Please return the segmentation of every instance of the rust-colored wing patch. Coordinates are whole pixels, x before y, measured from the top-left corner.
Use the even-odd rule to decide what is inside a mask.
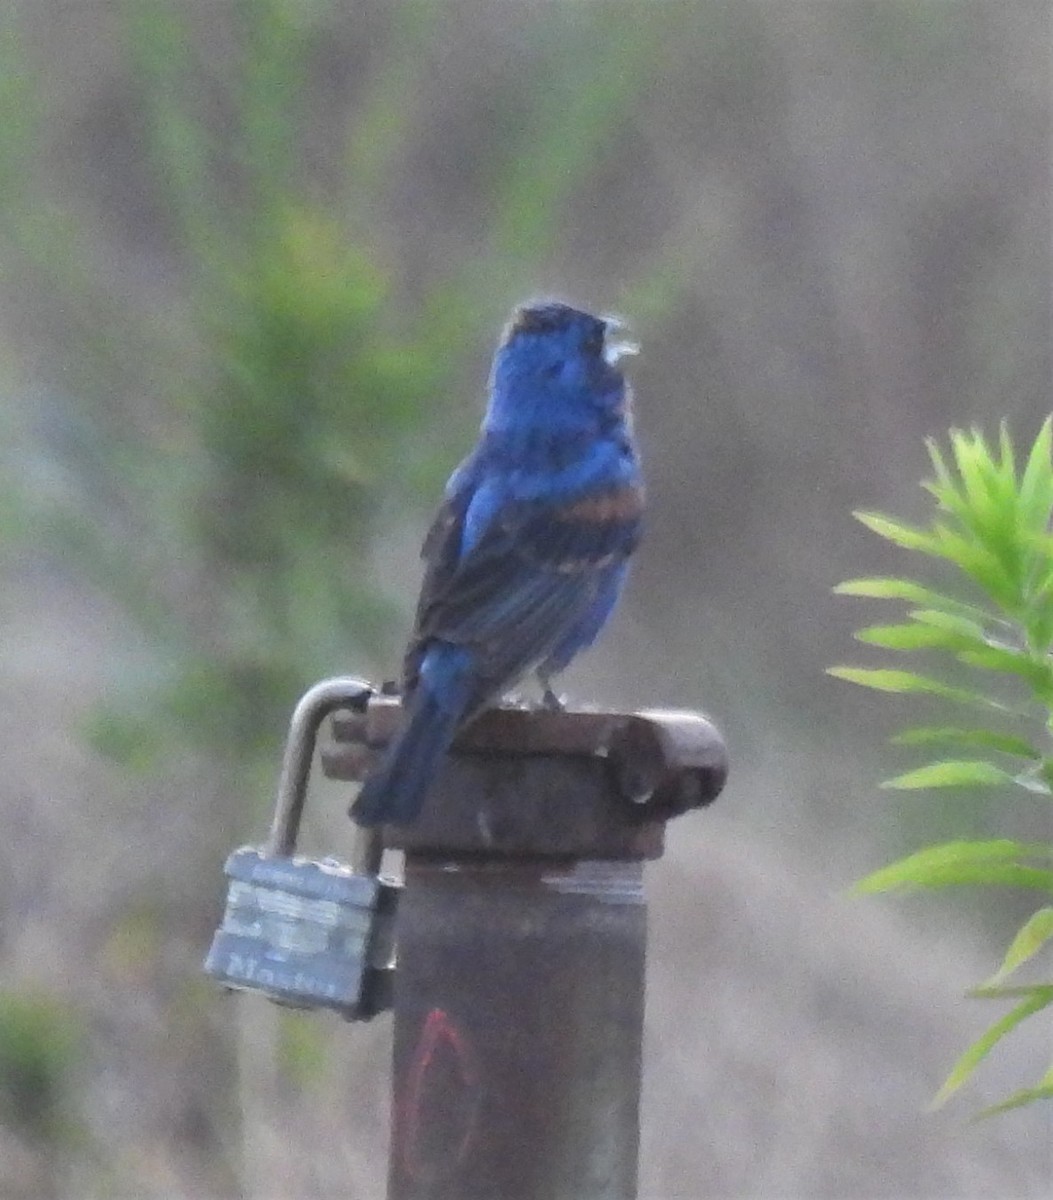
[[[643,491],[637,486],[628,485],[600,494],[586,497],[562,509],[559,514],[560,521],[579,521],[591,524],[604,524],[614,522],[630,522],[639,517],[643,510]]]

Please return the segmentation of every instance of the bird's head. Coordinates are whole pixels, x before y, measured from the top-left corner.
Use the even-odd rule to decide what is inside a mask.
[[[614,317],[599,317],[558,302],[543,302],[518,307],[507,325],[495,356],[491,380],[491,398],[485,426],[494,430],[531,423],[577,427],[618,418],[625,410],[628,393],[620,359],[639,350],[635,343],[621,335],[622,323]]]

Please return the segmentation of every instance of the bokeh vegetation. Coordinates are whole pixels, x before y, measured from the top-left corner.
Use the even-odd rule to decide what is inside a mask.
[[[167,235],[166,260],[178,283],[148,309],[131,293],[98,296],[98,269],[78,212],[41,195],[32,182],[48,104],[17,21],[10,16],[2,80],[20,120],[4,126],[0,171],[9,184],[2,211],[8,248],[41,310],[63,316],[62,362],[54,365],[48,420],[61,427],[31,471],[13,471],[6,492],[20,529],[118,604],[144,651],[133,663],[116,663],[107,697],[87,717],[83,729],[95,750],[145,780],[173,771],[186,754],[224,783],[225,827],[235,836],[260,823],[258,784],[274,770],[290,707],[311,683],[346,667],[397,662],[397,598],[376,582],[375,551],[386,530],[426,498],[432,504],[475,419],[468,406],[456,422],[436,400],[460,389],[482,390],[465,368],[478,341],[493,338],[507,278],[529,281],[538,261],[560,253],[564,211],[654,68],[657,37],[584,11],[557,28],[538,20],[525,28],[541,54],[546,86],[531,89],[526,113],[507,95],[507,141],[488,166],[476,253],[440,279],[416,281],[373,225],[415,107],[413,71],[442,11],[440,5],[394,4],[376,18],[388,48],[383,62],[318,139],[319,59],[334,6],[275,1],[202,7],[161,0],[114,5],[149,202]],[[12,1057],[12,1102],[47,1135],[70,1037],[44,1040],[23,1022],[0,1023],[0,1061]],[[330,1029],[286,1021],[274,1031],[277,1073],[298,1081],[323,1071]],[[136,896],[115,921],[108,953],[149,962],[160,954],[168,920]],[[27,998],[24,1008],[50,1029],[47,1006]],[[195,874],[216,868],[208,861],[183,865]]]
[[[391,674],[415,590],[418,535],[446,475],[475,431],[490,345],[510,304],[544,291],[626,313],[645,347],[636,374],[651,499],[647,536],[618,625],[567,687],[610,703],[704,706],[726,727],[736,759],[731,790],[703,827],[681,826],[648,886],[654,907],[645,1178],[653,1194],[1000,1194],[1021,1146],[1008,1121],[954,1146],[913,1114],[961,1038],[932,998],[894,993],[896,973],[928,969],[937,942],[822,906],[881,848],[1014,823],[1005,836],[1034,841],[1035,812],[961,798],[903,812],[871,803],[870,711],[820,674],[849,617],[821,598],[863,555],[844,516],[852,502],[890,507],[916,479],[918,435],[1005,412],[1017,426],[1049,409],[1048,66],[1039,47],[1045,2],[634,0],[516,4],[476,0],[15,0],[0,16],[0,518],[5,831],[1,849],[0,1190],[29,1197],[377,1194],[383,1170],[389,1031],[383,1021],[356,1030],[217,997],[198,970],[220,910],[224,853],[264,829],[283,729],[298,692],[323,674]],[[310,812],[323,851],[346,850],[344,795]],[[974,929],[964,920],[941,934],[949,996]],[[881,1069],[845,1092],[874,1045]]]

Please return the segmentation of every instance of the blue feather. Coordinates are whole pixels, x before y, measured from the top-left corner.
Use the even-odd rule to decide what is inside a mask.
[[[617,346],[605,341],[609,326],[601,319],[562,304],[550,303],[521,308],[511,319],[494,359],[489,403],[479,443],[448,481],[445,500],[425,543],[426,572],[404,669],[406,725],[366,784],[352,810],[360,824],[412,822],[425,801],[428,785],[458,729],[532,670],[546,679],[596,639],[616,605],[639,534],[644,495],[630,417],[629,391],[617,361]]]
[[[352,816],[361,825],[412,822],[419,814],[429,785],[458,728],[471,692],[470,657],[456,649],[444,648],[446,652],[433,654],[408,706],[404,727],[389,747],[379,767],[364,783],[351,809]]]

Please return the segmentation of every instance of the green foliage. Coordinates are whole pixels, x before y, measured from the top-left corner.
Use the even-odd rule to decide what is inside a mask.
[[[999,1041],[1014,1029],[1026,1018],[1039,1012],[1053,1003],[1053,986],[1040,986],[1012,991],[1006,990],[995,993],[977,989],[970,994],[978,997],[987,996],[997,997],[1016,994],[1025,996],[1011,1011],[997,1021],[963,1053],[933,1099],[931,1107],[939,1107],[967,1080],[981,1061]],[[1004,1111],[1010,1107],[1017,1107],[1013,1096],[1003,1103],[992,1107],[991,1111]],[[1040,1092],[1044,1089],[1046,1080],[1042,1080],[1032,1092]]]
[[[1012,941],[998,970],[984,986],[991,987],[999,986],[1012,973],[1041,949],[1045,942],[1053,938],[1053,907],[1047,906],[1034,913],[1019,931]],[[1045,856],[1049,857],[1049,852],[1047,847]]]
[[[60,1139],[71,1131],[66,1104],[69,1077],[81,1055],[82,1032],[67,1009],[46,994],[0,991],[0,1121],[40,1138],[52,1141]]]
[[[296,1012],[282,1012],[279,1016],[279,1036],[276,1049],[279,1064],[284,1076],[298,1088],[309,1088],[324,1079],[329,1061],[329,1041],[326,1028],[318,1023],[304,1021]]]
[[[125,609],[150,662],[123,673],[105,710],[92,715],[84,729],[98,750],[143,773],[180,748],[237,760],[271,754],[293,700],[314,678],[391,664],[396,646],[395,604],[376,582],[373,555],[393,515],[406,514],[425,493],[432,501],[478,414],[471,403],[452,421],[440,401],[458,393],[476,332],[492,337],[496,305],[533,290],[544,255],[558,255],[561,218],[583,176],[596,167],[652,71],[662,20],[643,32],[584,9],[554,21],[523,19],[550,83],[530,82],[528,120],[512,82],[502,102],[509,129],[496,143],[477,255],[447,278],[405,289],[406,266],[380,235],[386,192],[420,99],[415,73],[444,13],[441,6],[394,2],[380,19],[390,43],[363,81],[343,122],[318,124],[313,64],[340,6],[269,0],[218,9],[204,24],[174,0],[137,0],[119,9],[153,202],[165,216],[175,280],[156,312],[102,296],[84,221],[41,203],[29,182],[0,192],[0,216],[31,287],[74,322],[65,327],[67,359],[56,374],[70,394],[51,397],[66,432],[48,447],[47,487],[25,480],[19,517],[28,536],[53,549]],[[19,120],[0,130],[0,174],[6,180],[32,181],[35,134],[44,98],[29,87],[23,50],[0,50],[0,89],[18,99]],[[332,138],[324,155],[344,171],[319,171],[306,150],[321,128]],[[222,73],[210,45],[223,42]]]
[[[442,50],[450,6],[394,0],[354,19],[334,0],[189,5],[178,0],[119,0],[110,23],[122,39],[127,78],[112,64],[130,170],[141,229],[114,228],[122,213],[89,209],[92,188],[44,185],[52,97],[15,12],[0,16],[0,92],[9,118],[0,123],[0,237],[6,285],[40,323],[28,392],[40,397],[38,423],[3,438],[13,486],[0,479],[0,525],[97,588],[126,619],[105,705],[90,713],[82,730],[96,749],[146,779],[191,763],[225,803],[193,808],[195,861],[172,859],[181,890],[198,871],[202,907],[213,904],[217,845],[229,828],[246,829],[246,806],[269,794],[279,740],[298,694],[323,675],[390,671],[398,651],[397,603],[378,580],[378,550],[425,498],[431,507],[479,416],[478,347],[492,339],[508,305],[563,277],[566,218],[589,174],[608,169],[622,124],[657,72],[667,20],[620,21],[596,6],[528,7],[510,19],[533,68],[492,72],[493,112],[453,171],[468,170],[478,206],[469,253],[413,253],[415,228],[435,221],[438,246],[453,223],[404,162],[432,129],[428,63]],[[120,915],[103,950],[103,967],[118,979],[153,988],[165,937],[187,915],[132,908]],[[291,1080],[304,1087],[321,1077],[329,1031],[295,1017],[283,1023],[278,1059]],[[24,1069],[9,1078],[20,1094],[60,1087],[59,1065],[44,1058],[46,1039],[22,1040]],[[167,1007],[169,1036],[188,1045],[220,1039],[190,995]],[[353,47],[345,79],[333,80],[331,40],[365,29],[371,44]],[[409,178],[416,186],[409,238],[400,237],[398,206]]]
[[[918,852],[870,874],[856,886],[859,892],[868,893],[980,883],[996,883],[1049,890],[1053,889],[1053,849],[1045,845],[1028,845],[1009,840],[961,841],[941,844]]]
[[[936,559],[954,571],[948,591],[900,578],[855,579],[835,589],[839,594],[902,601],[914,606],[897,623],[870,626],[855,634],[859,641],[888,651],[925,653],[942,665],[935,676],[897,669],[838,667],[829,670],[835,677],[885,692],[919,694],[988,712],[991,726],[926,725],[907,729],[891,739],[899,745],[969,752],[970,758],[942,757],[891,778],[882,786],[899,789],[1019,787],[1050,798],[1053,781],[1053,657],[1053,534],[1049,531],[1053,512],[1053,417],[1044,423],[1026,459],[1019,461],[1005,425],[993,444],[979,431],[951,431],[949,456],[934,440],[928,446],[935,477],[925,484],[938,509],[929,527],[916,528],[877,513],[856,514],[867,527],[900,547]],[[856,886],[862,892],[977,885],[1034,889],[1053,895],[1053,845],[1000,840],[958,841],[930,847],[872,873]],[[932,1102],[938,1106],[955,1092],[992,1048],[1026,1018],[1053,1004],[1053,983],[1005,988],[1003,981],[1049,946],[1053,933],[1053,908],[1045,906],[1032,915],[1014,937],[996,974],[971,995],[984,998],[1018,997],[1019,1002],[963,1054]],[[983,1113],[1003,1112],[1038,1099],[1053,1099],[1053,1066],[1035,1087],[1021,1090]]]

